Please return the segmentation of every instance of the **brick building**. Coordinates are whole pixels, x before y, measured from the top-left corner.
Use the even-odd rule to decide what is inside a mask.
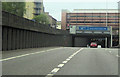
[[[62,23],[61,22],[62,26],[63,31],[64,30],[68,30],[66,29],[70,30],[69,29],[70,24],[72,27],[72,25],[81,26],[112,26],[113,28],[113,32],[114,34],[118,34],[118,29],[119,25],[118,27],[119,22],[118,17],[118,10],[116,9],[107,9],[109,10],[103,9],[74,9],[73,12],[69,12],[68,10],[62,10],[62,21],[61,19]]]

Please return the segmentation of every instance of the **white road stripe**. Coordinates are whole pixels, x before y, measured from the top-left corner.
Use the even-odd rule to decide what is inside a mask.
[[[64,61],[61,63],[67,63],[69,61]]]
[[[47,51],[56,50],[57,48],[53,49],[51,49],[49,50],[43,51],[32,53],[21,55],[17,56],[4,59],[1,59],[0,61],[5,61],[14,59],[23,57],[36,54],[42,53]]]
[[[58,67],[60,68],[64,66],[64,64],[59,64]]]
[[[55,74],[48,74],[46,75],[52,76]]]
[[[68,61],[71,59],[68,59],[70,58],[66,59]]]
[[[73,58],[71,57],[70,55],[69,59]]]
[[[111,53],[113,51],[108,51]]]
[[[76,55],[71,55],[71,57],[74,57]]]
[[[72,60],[70,59],[74,57],[72,56],[74,56],[84,48],[79,49],[81,50],[76,51],[76,53],[72,54],[69,58],[68,57],[65,61],[61,62],[65,64],[59,64],[58,67],[58,68],[54,68],[50,73],[45,76],[47,77],[51,77],[60,70],[60,67],[61,68],[66,64],[64,63],[66,63],[70,60]]]
[[[60,68],[54,68],[51,72],[51,73],[55,73],[59,71]]]
[[[119,55],[115,55],[118,57],[120,57]]]
[[[49,75],[45,76],[46,77],[51,77],[55,74],[47,74]]]

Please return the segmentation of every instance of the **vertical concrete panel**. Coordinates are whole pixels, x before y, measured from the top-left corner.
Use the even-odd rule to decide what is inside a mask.
[[[17,36],[16,41],[16,45],[18,50],[20,47],[20,41],[19,43],[20,37],[20,33],[19,35],[20,31],[21,30],[17,29],[16,38]]]
[[[75,37],[74,46],[77,47],[87,47],[87,45],[89,42],[89,41],[87,37],[86,38],[80,37]]]
[[[38,44],[37,35],[37,31],[35,35],[36,35],[36,39],[35,37],[36,41],[36,49],[37,47],[37,42]]]
[[[38,48],[38,32],[36,32],[36,48]]]
[[[26,30],[24,30],[24,48],[26,48],[26,38],[27,40],[26,36],[27,38],[26,31]]]
[[[1,25],[0,26],[0,51],[2,51],[2,25]],[[1,23],[0,21],[0,25]]]
[[[35,49],[35,32],[33,32],[33,46]]]
[[[22,30],[20,30],[19,35],[20,35],[19,39],[20,37],[19,41],[20,45],[19,43],[20,46],[20,49],[22,49],[22,45],[23,41],[22,40],[23,36],[22,35]]]
[[[30,31],[28,31],[27,35],[28,33],[28,40],[27,38],[28,42],[27,40],[28,44],[28,47],[27,48],[31,47],[30,46]]]
[[[30,47],[28,45],[28,40],[29,42],[28,38],[29,36],[28,35],[28,31],[26,31],[26,48]]]
[[[39,33],[39,46],[42,47],[42,33]]]
[[[33,32],[31,32],[31,48],[33,48]]]
[[[28,31],[27,35],[28,33],[28,40],[27,38],[28,42],[27,40],[28,44],[28,49],[30,46],[30,31]]]
[[[15,50],[16,44],[16,33],[15,29],[12,29],[12,49]]]
[[[25,37],[26,39],[25,34],[25,30],[23,30],[22,33],[23,38],[22,39],[22,48],[25,48]]]
[[[7,50],[7,28],[5,27],[3,27],[2,36],[2,42],[3,46],[2,44],[2,50],[5,51]]]
[[[34,32],[32,32],[32,49],[34,46]]]
[[[37,32],[37,47],[39,47],[39,32]]]
[[[40,31],[38,34],[38,47],[40,47]]]
[[[34,42],[34,49],[36,46],[36,34],[35,36],[36,33],[34,31],[34,38],[33,36]]]
[[[8,28],[8,45],[7,43],[8,47],[8,50],[11,50],[12,48],[12,28]]]

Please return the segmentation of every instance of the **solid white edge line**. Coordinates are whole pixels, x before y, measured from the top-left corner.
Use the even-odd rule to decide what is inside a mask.
[[[25,54],[21,55],[8,58],[2,59],[1,58],[0,63],[1,61],[5,61],[14,59],[27,56],[30,55],[41,53],[48,51],[55,50],[58,48],[54,48],[56,49],[52,49],[44,51],[37,52],[33,53]],[[59,49],[60,49],[60,48],[59,47]]]

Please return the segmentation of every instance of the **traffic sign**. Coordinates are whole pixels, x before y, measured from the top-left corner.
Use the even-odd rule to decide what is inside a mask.
[[[107,31],[108,29],[108,27],[89,27],[83,26],[79,26],[79,30],[102,30]]]

